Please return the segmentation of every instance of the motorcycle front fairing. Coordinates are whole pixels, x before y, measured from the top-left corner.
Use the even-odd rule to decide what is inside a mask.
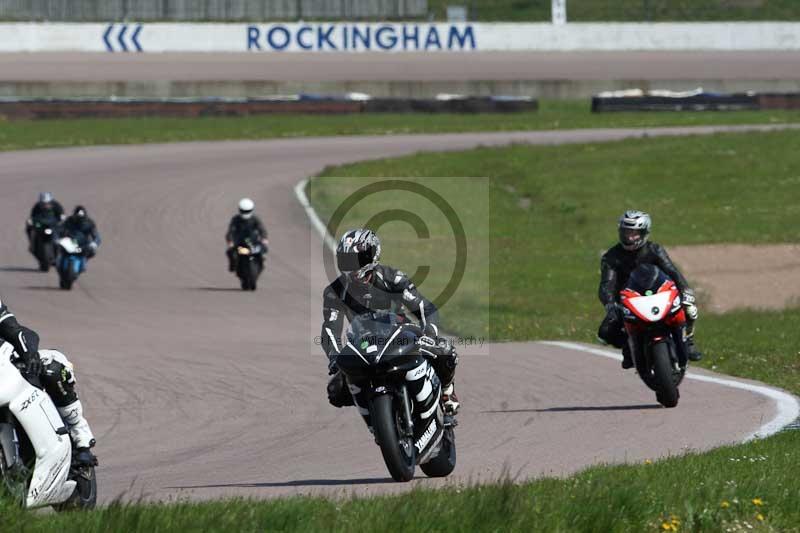
[[[686,366],[688,358],[684,341],[686,318],[675,283],[661,272],[651,285],[637,285],[635,278],[620,294],[624,323],[635,355],[637,349],[649,352],[649,347],[659,342],[672,341],[681,368]]]
[[[408,408],[407,418],[414,423],[406,429],[413,434],[419,463],[423,463],[436,451],[443,434],[443,423],[439,400],[441,393],[441,384],[427,358],[419,353],[418,341],[423,331],[416,325],[406,320],[403,316],[388,312],[378,312],[355,318],[348,330],[348,342],[337,357],[336,364],[346,376],[352,390],[367,391],[368,398],[383,394],[392,394],[402,400],[402,404]]]
[[[360,346],[357,346],[350,340],[339,353],[336,360],[337,365],[346,375],[354,380],[375,379],[386,379],[396,375],[402,380],[402,374],[419,366],[425,358],[418,353],[417,336],[415,331],[406,326],[398,329],[395,336],[367,335],[353,340]]]
[[[29,384],[10,361],[13,348],[6,342],[0,345],[0,405],[5,406],[24,430],[36,453],[36,458],[25,501],[26,507],[31,508],[65,502],[75,490],[76,482],[68,479],[71,460],[71,444],[68,432],[49,396],[43,391]],[[8,462],[8,454],[19,453],[18,440],[14,438],[14,426],[1,430],[3,450]],[[20,460],[17,456],[12,464]],[[7,442],[11,435],[12,443]]]

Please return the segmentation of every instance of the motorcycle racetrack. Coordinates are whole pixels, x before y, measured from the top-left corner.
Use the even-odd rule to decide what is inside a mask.
[[[615,130],[329,138],[82,148],[0,153],[0,217],[8,232],[0,245],[0,291],[21,322],[40,333],[43,348],[60,348],[75,364],[81,396],[98,441],[100,501],[206,499],[233,496],[264,498],[300,493],[349,496],[497,479],[507,474],[517,480],[544,475],[567,475],[590,465],[607,462],[638,462],[743,440],[787,416],[775,399],[713,380],[687,379],[681,387],[681,403],[677,409],[663,409],[632,372],[622,373],[617,361],[572,344],[502,343],[478,350],[463,347],[457,380],[462,406],[457,430],[458,466],[448,481],[427,479],[420,471],[411,484],[391,482],[378,449],[355,410],[329,407],[325,394],[326,360],[313,338],[319,334],[322,289],[325,283],[320,236],[294,195],[295,184],[327,165],[406,154],[421,150],[450,150],[514,142],[546,144],[599,141],[647,135],[718,132],[726,128]],[[38,192],[50,189],[68,210],[80,201],[97,222],[105,243],[71,292],[60,291],[55,273],[39,274],[24,242],[24,221]],[[270,250],[258,292],[244,293],[226,268],[223,233],[241,196],[252,196],[270,233]]]

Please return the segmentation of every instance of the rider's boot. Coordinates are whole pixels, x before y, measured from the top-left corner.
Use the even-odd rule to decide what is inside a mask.
[[[456,415],[460,407],[460,403],[454,389],[454,382],[451,381],[450,383],[442,387],[442,395],[441,399],[445,414],[452,416]]]
[[[623,369],[631,369],[634,365],[631,352],[629,343],[626,342],[623,346],[622,350],[622,354],[623,358],[621,364]]]
[[[342,407],[355,405],[352,395],[347,385],[345,377],[340,370],[336,370],[330,379],[327,386],[327,393],[329,402],[336,407]]]
[[[686,339],[686,345],[687,355],[690,361],[698,361],[702,359],[702,352],[698,350],[694,342],[693,336]]]
[[[80,400],[76,401],[64,407],[58,407],[59,413],[68,426],[70,436],[75,445],[76,451],[75,458],[77,462],[91,466],[96,466],[98,463],[97,459],[91,451],[91,448],[95,446],[96,442],[88,423],[83,415],[83,409]]]
[[[688,359],[692,361],[698,361],[702,359],[702,354],[696,346],[694,342],[694,321],[690,321],[687,325],[685,332],[685,345],[687,353]]]

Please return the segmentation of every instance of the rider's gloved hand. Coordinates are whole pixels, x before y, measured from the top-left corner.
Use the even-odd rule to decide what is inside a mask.
[[[612,302],[605,305],[606,315],[608,320],[618,319],[619,314],[619,306],[616,302]]]
[[[426,323],[426,324],[423,330],[424,335],[430,337],[434,339],[438,339],[439,333],[438,326],[432,323]]]
[[[328,355],[329,361],[328,365],[328,369],[329,375],[333,375],[337,373],[338,371],[338,367],[336,363],[336,359],[337,355],[336,353],[333,353]]]
[[[423,346],[427,346],[429,350],[438,347],[440,340],[438,328],[435,324],[427,323],[423,329],[423,335],[418,339],[419,344]]]
[[[683,290],[681,294],[682,303],[685,305],[694,304],[696,299],[693,289],[688,288]]]
[[[42,370],[42,362],[40,357],[38,351],[33,352],[29,352],[26,354],[20,356],[24,365],[24,372],[29,376],[34,377],[38,377]]]
[[[691,321],[697,320],[698,316],[698,310],[695,304],[696,299],[695,294],[693,290],[688,288],[681,292],[681,302],[685,310],[687,316]]]

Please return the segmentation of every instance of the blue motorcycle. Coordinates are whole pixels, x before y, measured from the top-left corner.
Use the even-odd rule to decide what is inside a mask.
[[[56,263],[56,267],[59,275],[59,285],[62,290],[71,290],[73,284],[84,270],[87,260],[83,250],[90,244],[84,235],[66,235],[58,240],[58,258]]]

